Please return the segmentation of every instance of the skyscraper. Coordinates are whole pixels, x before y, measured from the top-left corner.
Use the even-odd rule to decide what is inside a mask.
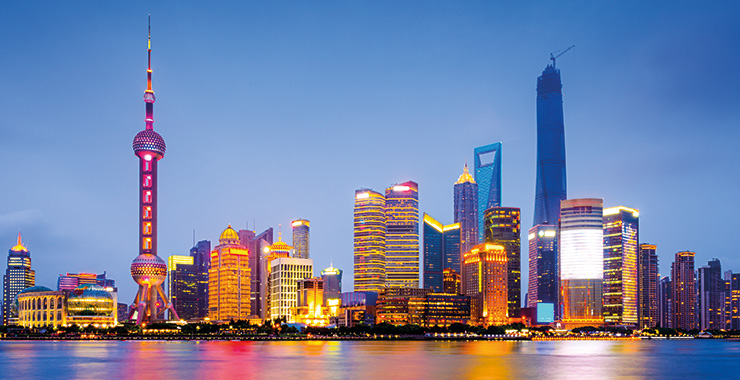
[[[472,320],[483,325],[502,325],[508,323],[507,259],[507,255],[503,246],[486,243],[475,246],[471,251],[465,253],[463,263],[465,276],[462,280],[463,294],[471,297],[471,310]]]
[[[208,313],[208,273],[210,265],[211,242],[207,240],[202,240],[197,242],[195,246],[190,251],[190,255],[193,259],[197,274],[197,288],[196,292],[197,296],[197,309],[194,319],[203,319],[207,317]]]
[[[298,305],[298,280],[308,279],[313,277],[313,260],[285,257],[281,257],[271,261],[271,267],[269,280],[270,292],[270,318],[274,320],[275,318],[285,317],[288,323],[294,323],[294,318],[293,311]]]
[[[11,305],[18,293],[27,288],[35,286],[35,271],[31,269],[31,263],[30,252],[23,244],[20,232],[17,239],[17,244],[9,250],[7,261],[6,273],[3,277],[3,325],[7,325],[10,318]]]
[[[133,261],[131,265],[131,273],[134,280],[139,286],[134,302],[137,306],[137,324],[149,322],[155,322],[159,319],[157,310],[158,306],[158,294],[164,301],[164,307],[178,319],[177,314],[172,305],[168,300],[161,287],[167,275],[167,266],[164,260],[157,256],[157,238],[158,162],[165,154],[166,146],[162,136],[153,130],[153,105],[156,99],[152,87],[151,50],[151,35],[149,26],[148,48],[147,88],[144,95],[144,100],[146,105],[145,128],[135,136],[132,146],[135,154],[139,159],[139,247],[139,254]]]
[[[402,183],[388,187],[385,191],[386,241],[386,248],[385,252],[386,264],[385,270],[386,274],[386,286],[393,288],[419,288],[419,222],[418,199],[418,184],[412,181]]]
[[[309,253],[309,235],[310,221],[304,219],[300,219],[292,222],[292,243],[295,250],[294,257],[299,258],[310,258]]]
[[[485,242],[503,246],[507,255],[507,272],[508,312],[509,318],[519,318],[521,305],[521,213],[519,208],[509,207],[493,207],[486,210],[484,215],[485,227]]]
[[[655,327],[659,322],[658,304],[659,300],[658,295],[658,283],[660,279],[658,268],[657,246],[650,244],[640,244],[639,263],[639,279],[638,284],[640,303],[639,311],[640,317],[640,328],[650,328]]]
[[[667,276],[661,278],[658,284],[658,326],[665,328],[672,328],[673,326],[672,284],[669,277]]]
[[[703,330],[708,329],[716,330],[725,328],[725,282],[722,276],[721,265],[719,259],[714,258],[708,262],[708,265],[700,268],[697,272],[698,304],[699,329]]]
[[[271,227],[252,237],[248,244],[251,279],[251,310],[252,314],[257,315],[261,318],[265,318],[265,311],[263,307],[265,302],[265,295],[264,291],[267,289],[267,285],[262,285],[263,272],[266,268],[265,261],[270,252],[270,247],[273,243],[273,228]]]
[[[211,262],[209,270],[209,318],[216,321],[246,319],[251,315],[251,272],[249,266],[249,251],[240,244],[238,233],[229,225],[222,233],[219,238],[219,243],[211,253]]]
[[[671,268],[672,286],[672,305],[673,327],[686,330],[694,329],[698,327],[697,323],[696,306],[696,292],[694,262],[695,252],[683,251],[675,254],[675,260],[672,264]]]
[[[168,293],[174,307],[179,313],[179,317],[185,320],[193,320],[198,319],[198,296],[199,276],[198,269],[192,256],[174,255],[168,256]],[[170,319],[175,318],[171,314]]]
[[[262,257],[260,265],[260,285],[261,289],[260,293],[262,301],[262,310],[263,318],[271,318],[272,296],[271,278],[272,262],[277,259],[282,258],[290,258],[293,247],[282,241],[282,232],[278,232],[278,241],[262,249],[264,254]]]
[[[602,306],[603,274],[603,199],[586,198],[566,200],[561,201],[559,233],[560,255],[560,262],[559,266],[561,295],[560,301],[562,309],[561,321],[575,325],[597,325],[603,323]]]
[[[478,244],[478,185],[472,175],[469,173],[467,164],[466,162],[463,173],[454,184],[454,223],[460,223],[460,242],[461,248],[460,257],[474,246]]]
[[[386,200],[384,195],[369,189],[355,190],[354,213],[354,291],[370,291],[378,293],[386,284],[386,215],[385,208]]]
[[[478,187],[477,205],[478,207],[478,218],[477,225],[479,242],[484,241],[484,214],[486,210],[492,207],[497,207],[501,205],[501,155],[502,143],[498,142],[493,144],[478,147],[474,149],[475,181]]]
[[[734,273],[729,270],[724,273],[725,289],[725,328],[729,330],[740,330],[740,273]]]
[[[544,303],[554,305],[558,303],[558,289],[559,285],[557,225],[536,225],[528,230],[529,266],[528,289],[528,307],[537,307],[537,303]]]
[[[552,65],[547,66],[537,81],[537,159],[534,225],[541,225],[546,224],[553,225],[557,224],[560,210],[560,201],[565,200],[567,196],[566,167],[562,90],[560,71],[555,68],[554,58]]]
[[[604,319],[607,324],[637,326],[639,321],[638,311],[639,305],[638,284],[639,270],[638,272],[639,210],[621,206],[604,209],[603,226],[603,309]]]
[[[460,224],[456,223],[449,225],[443,225],[426,213],[423,215],[424,255],[424,271],[423,288],[430,289],[434,292],[443,292],[443,272],[447,269],[452,269],[458,274],[460,270],[460,247],[461,233]]]
[[[340,299],[342,291],[342,275],[343,271],[330,265],[330,267],[325,269],[321,271],[321,275],[323,282],[323,305],[327,305],[327,299]]]

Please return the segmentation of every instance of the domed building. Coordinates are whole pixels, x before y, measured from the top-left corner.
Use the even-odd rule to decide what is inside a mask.
[[[90,284],[86,284],[76,288],[67,294],[67,324],[76,324],[80,326],[93,325],[100,327],[116,326],[117,305],[112,294],[104,288],[98,285]]]
[[[64,291],[55,291],[43,286],[33,286],[20,291],[15,298],[11,310],[17,317],[17,325],[29,328],[51,326],[56,327],[66,325],[66,295]]]
[[[239,235],[229,224],[219,237],[219,243],[211,253],[211,264],[209,270],[209,310],[208,314],[210,319],[216,321],[223,321],[245,319],[251,317],[251,270],[249,264],[249,252],[247,248],[240,244]]]

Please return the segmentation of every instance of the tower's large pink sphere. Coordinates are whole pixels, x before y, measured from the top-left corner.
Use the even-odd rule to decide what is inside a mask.
[[[137,284],[145,286],[153,286],[160,285],[165,281],[167,273],[167,266],[164,260],[156,255],[150,254],[141,254],[134,259],[131,265],[131,275]]]

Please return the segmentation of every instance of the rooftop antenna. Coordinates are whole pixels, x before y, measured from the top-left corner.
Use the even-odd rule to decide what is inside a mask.
[[[566,53],[570,50],[576,46],[574,45],[571,46],[563,50],[560,50],[553,52],[550,53],[550,59],[552,62],[552,67],[555,68],[556,64],[556,59]]]

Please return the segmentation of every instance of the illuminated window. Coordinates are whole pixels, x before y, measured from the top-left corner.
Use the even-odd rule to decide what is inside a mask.
[[[152,215],[152,210],[151,206],[145,206],[143,209],[143,218],[147,219],[151,219]]]
[[[143,202],[146,203],[152,203],[152,192],[149,190],[143,192]]]
[[[148,238],[144,238],[143,243],[143,249],[147,250],[152,248],[152,245],[151,238],[147,237]]]
[[[143,171],[148,172],[150,172],[152,169],[152,161],[148,160],[144,160],[143,163]]]
[[[143,234],[151,234],[152,232],[152,226],[151,222],[144,222],[142,232],[143,230]]]
[[[146,187],[151,187],[152,185],[152,175],[144,175],[143,178],[143,186]]]

